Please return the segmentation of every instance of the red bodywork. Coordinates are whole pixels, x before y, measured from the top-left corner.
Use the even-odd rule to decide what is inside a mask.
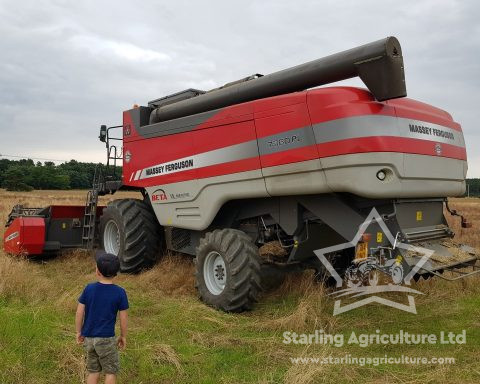
[[[83,219],[85,208],[84,206],[50,206],[50,213],[49,217],[52,219],[75,218]],[[99,209],[103,209],[103,207],[98,207],[97,212]],[[97,214],[98,216],[98,211]]]
[[[124,153],[128,153],[131,158],[123,163],[123,184],[136,187],[144,187],[166,184],[270,167],[314,159],[347,154],[370,152],[396,152],[445,157],[466,160],[466,148],[446,143],[442,145],[442,154],[435,153],[435,143],[431,141],[395,136],[373,136],[334,140],[327,143],[318,143],[313,145],[246,158],[147,178],[136,178],[136,173],[140,170],[159,164],[266,137],[295,129],[355,116],[378,115],[405,118],[435,124],[461,132],[461,128],[447,112],[423,103],[406,98],[377,102],[367,90],[349,87],[330,87],[294,93],[257,100],[224,108],[204,121],[185,132],[166,135],[147,139],[139,133],[129,110],[124,113]]]
[[[46,231],[45,226],[45,219],[40,217],[17,217],[6,230],[4,236],[4,249],[6,253],[19,255],[23,254],[28,255],[38,255],[42,253],[45,242],[45,235]]]

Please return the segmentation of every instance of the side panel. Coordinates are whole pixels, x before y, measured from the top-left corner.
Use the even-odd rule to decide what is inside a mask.
[[[262,171],[268,193],[273,196],[296,194],[321,193],[328,191],[320,161],[306,103],[306,93],[293,99],[295,104],[286,105],[261,111],[255,113],[255,120]]]
[[[192,144],[193,154],[187,159],[192,161],[191,171],[173,171],[166,175],[150,177],[158,185],[148,185],[146,189],[149,195],[155,212],[161,225],[200,230],[207,228],[222,205],[230,199],[260,197],[267,195],[263,178],[261,171],[254,123],[252,119],[229,124],[193,130],[187,133]],[[171,177],[178,177],[178,181],[172,181]]]
[[[44,218],[34,217],[17,217],[7,229],[4,236],[4,246],[5,252],[18,255],[25,253],[28,255],[38,255],[42,253],[45,241],[45,222]]]
[[[362,153],[342,155],[332,157],[322,158],[322,162],[329,187],[336,192],[347,192],[370,198],[398,198],[421,197],[440,197],[462,195],[465,187],[463,168],[464,161],[446,158],[438,158],[421,155],[409,155],[406,160],[403,153],[379,152],[377,153]],[[418,169],[418,177],[406,174],[404,168],[406,161]],[[379,170],[390,170],[388,176],[382,181],[375,176]],[[444,179],[446,173],[450,174],[448,182]]]
[[[194,165],[191,161],[195,153],[193,145],[193,139],[191,133],[187,132],[170,135],[136,140],[124,144],[124,152],[130,153],[130,161],[124,161],[124,179],[124,184],[136,187],[142,187],[161,184],[166,184],[189,180],[195,181],[196,177],[196,173],[194,169]]]
[[[21,244],[22,218],[20,217],[14,220],[10,225],[10,226],[6,228],[3,239],[3,245],[5,253],[10,254],[21,254]]]
[[[215,217],[218,211],[225,202],[242,198],[267,197],[264,179],[258,176],[258,171],[248,171],[202,179],[200,182],[202,186],[201,190],[197,193],[195,198],[188,201],[181,195],[185,192],[174,192],[177,191],[184,191],[189,187],[187,182],[159,186],[165,191],[165,202],[152,199],[158,188],[157,186],[146,188],[147,192],[152,200],[152,206],[161,225],[196,230],[202,230],[208,227]],[[177,200],[182,199],[182,201],[172,201],[171,196],[181,196]]]
[[[460,125],[454,122],[449,114],[437,108],[407,98],[380,103],[375,101],[369,93],[360,89],[346,87],[337,89],[343,92],[332,92],[331,88],[309,91],[307,98],[318,150],[329,188],[334,192],[347,192],[370,198],[455,196],[463,194],[465,189],[466,155],[464,140]],[[375,175],[381,170],[388,174],[384,181],[380,181]]]

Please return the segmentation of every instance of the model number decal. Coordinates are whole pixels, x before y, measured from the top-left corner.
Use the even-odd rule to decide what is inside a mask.
[[[293,135],[287,137],[276,139],[268,141],[268,146],[271,147],[277,147],[290,144],[297,142],[300,142],[301,140],[297,135]]]
[[[180,193],[170,193],[170,198],[173,199],[181,199],[190,198],[190,193],[188,192],[184,192]]]

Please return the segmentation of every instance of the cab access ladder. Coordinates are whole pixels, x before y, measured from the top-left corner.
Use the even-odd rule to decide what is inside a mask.
[[[102,166],[99,164],[95,169],[95,171],[92,185],[92,189],[88,191],[86,200],[83,227],[82,239],[83,249],[92,250],[95,242],[97,215],[97,209],[99,192],[103,190],[105,183]]]

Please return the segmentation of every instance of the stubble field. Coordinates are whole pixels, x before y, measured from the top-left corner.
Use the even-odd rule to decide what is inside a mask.
[[[118,380],[122,383],[367,383],[475,383],[480,381],[480,279],[476,277],[456,282],[447,282],[437,279],[422,281],[412,286],[425,294],[416,298],[418,314],[409,314],[374,303],[339,316],[332,316],[333,301],[327,296],[323,286],[313,282],[311,274],[291,275],[279,289],[264,296],[253,312],[235,315],[218,312],[198,302],[193,285],[193,264],[191,258],[178,255],[165,255],[160,263],[150,270],[135,276],[120,275],[116,282],[127,289],[131,306],[129,332],[126,351],[121,353],[122,369]],[[85,284],[95,279],[95,267],[90,254],[77,250],[49,260],[34,262],[11,257],[0,251],[0,383],[83,383],[85,368],[82,348],[74,343],[74,314],[78,297]],[[466,329],[467,344],[401,345],[373,345],[363,348],[354,344],[338,347],[330,345],[288,345],[283,342],[283,332],[311,333],[316,330],[343,335],[347,341],[352,332],[375,334],[377,329],[382,333],[406,332],[439,335],[441,331],[459,333]],[[32,207],[59,204],[83,205],[86,191],[38,191],[27,193],[16,193],[0,190],[0,223],[4,222],[13,205],[19,203]],[[404,356],[433,358],[455,357],[455,364],[402,365],[295,364],[290,358],[303,357],[346,357],[397,357]],[[461,229],[458,220],[450,220],[458,240],[480,248],[480,199],[453,199],[450,205],[466,214],[474,228]],[[136,198],[136,194],[118,194],[103,201],[127,196]],[[0,234],[3,238],[4,227],[2,223]]]

